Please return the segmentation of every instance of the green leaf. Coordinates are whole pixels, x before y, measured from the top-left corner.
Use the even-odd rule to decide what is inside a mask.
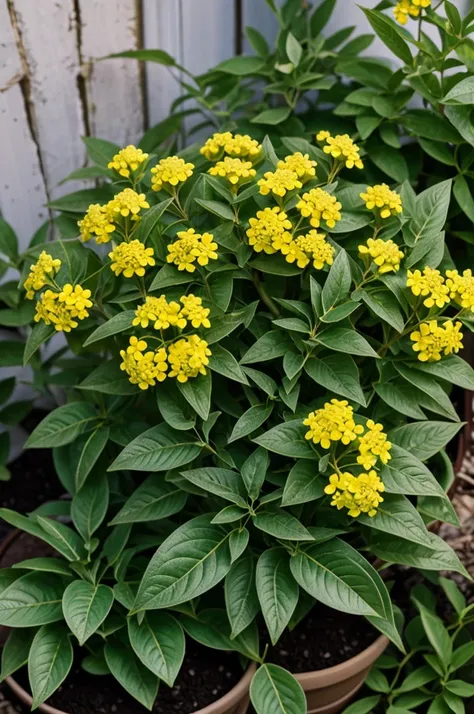
[[[297,553],[290,561],[291,571],[299,585],[312,596],[329,606],[348,613],[362,615],[375,615],[388,620],[387,605],[390,601],[384,584],[377,572],[357,550],[336,537],[322,544],[311,545]]]
[[[196,422],[196,415],[182,395],[177,386],[175,381],[169,379],[160,385],[159,389],[156,391],[158,408],[163,418],[169,426],[180,431],[187,431],[193,428]]]
[[[112,674],[115,678],[127,692],[145,707],[151,711],[158,692],[159,680],[150,670],[143,665],[137,657],[130,652],[130,648],[123,645],[106,643],[104,653],[107,664]]]
[[[81,489],[85,482],[89,474],[96,463],[107,444],[109,437],[110,431],[108,427],[101,427],[92,433],[85,443],[78,462],[75,477],[75,484],[76,490]]]
[[[418,689],[433,681],[438,678],[437,673],[428,665],[424,665],[409,673],[397,688],[396,690],[397,694],[408,692]]]
[[[296,458],[314,458],[315,453],[308,442],[305,438],[305,429],[301,419],[298,419],[277,425],[264,434],[254,439],[254,442],[268,450],[286,456]]]
[[[417,458],[421,460],[425,460],[436,454],[450,442],[463,426],[461,422],[422,421],[424,422],[416,422],[404,425],[393,430],[389,434],[389,440],[412,454]]]
[[[85,554],[84,549],[84,545],[81,537],[71,528],[58,521],[37,515],[36,521],[46,533],[52,535],[57,545],[53,546],[60,551],[71,563],[83,559]]]
[[[255,342],[249,349],[241,360],[240,364],[250,364],[256,362],[262,362],[272,360],[285,354],[287,350],[292,348],[293,344],[290,338],[286,333],[279,330],[273,330],[266,333]]]
[[[0,404],[6,403],[12,394],[15,387],[16,381],[15,377],[10,377],[0,381]]]
[[[79,389],[114,395],[127,395],[138,394],[139,390],[138,386],[130,383],[128,376],[125,372],[120,369],[120,359],[113,359],[101,364],[88,375],[84,381],[79,384]]]
[[[418,390],[433,399],[432,410],[454,420],[460,420],[449,397],[437,381],[428,374],[425,374],[402,362],[394,362],[394,365],[403,378]]]
[[[236,471],[232,471],[228,469],[215,467],[204,467],[187,471],[182,471],[181,475],[192,483],[210,492],[234,503],[239,506],[247,508],[245,487],[240,476]]]
[[[326,347],[335,351],[353,355],[378,358],[378,355],[364,337],[353,329],[338,327],[332,327],[325,329],[316,336],[316,341]]]
[[[12,565],[12,569],[29,570],[54,573],[68,577],[73,577],[73,574],[68,564],[57,557],[34,557],[36,558],[27,559],[19,562]]]
[[[445,108],[445,116],[457,130],[461,135],[470,145],[474,146],[474,133],[471,116],[472,112],[472,107],[469,105],[460,105],[456,106],[448,105]]]
[[[317,384],[321,385],[331,392],[343,396],[364,406],[366,405],[366,400],[360,385],[358,368],[350,355],[342,354],[330,354],[329,356],[320,358],[311,358],[305,364],[305,371]]]
[[[381,695],[375,695],[373,696],[365,697],[356,701],[343,710],[343,714],[371,714],[375,709],[381,698]]]
[[[179,271],[177,267],[170,264],[166,264],[157,272],[149,288],[149,292],[177,285],[190,283],[192,279],[187,271]]]
[[[297,518],[283,510],[279,509],[268,512],[260,512],[252,518],[254,525],[259,529],[281,540],[304,541],[310,541],[314,540],[311,534],[300,522]]]
[[[97,585],[81,580],[76,580],[68,585],[64,593],[62,604],[65,619],[70,629],[77,638],[81,646],[94,634],[110,612],[114,599],[113,590],[105,585]]]
[[[461,388],[470,390],[474,389],[474,369],[463,359],[456,355],[448,355],[438,362],[424,363],[417,361],[411,366],[417,369],[461,387]]]
[[[320,498],[324,495],[324,484],[318,469],[316,469],[314,462],[301,460],[296,462],[290,471],[284,489],[282,501],[282,506],[290,506],[313,501]]]
[[[220,345],[217,344],[212,347],[212,354],[209,359],[209,369],[220,374],[229,379],[248,385],[248,381],[242,369],[235,358],[230,352]]]
[[[84,343],[84,347],[93,343],[132,328],[132,322],[135,316],[135,311],[131,310],[127,310],[116,315],[100,326],[90,334]]]
[[[386,693],[390,693],[390,685],[387,678],[385,674],[375,667],[373,667],[370,671],[365,682],[368,687],[373,690],[379,692]]]
[[[275,645],[286,628],[295,610],[298,600],[299,590],[290,568],[290,559],[288,553],[282,548],[272,548],[263,552],[258,561],[256,576],[256,584],[258,597],[267,628],[273,645]]]
[[[149,208],[144,214],[140,221],[138,229],[135,235],[141,242],[146,243],[148,239],[153,233],[158,225],[163,214],[173,201],[173,198],[170,197]],[[176,125],[176,117],[170,117],[174,125]],[[142,146],[141,147],[145,151],[149,151]],[[153,127],[152,130],[157,128]]]
[[[255,557],[251,553],[235,561],[225,579],[225,595],[226,609],[232,631],[231,638],[233,639],[249,626],[256,616],[260,609],[257,594],[255,582]]]
[[[207,371],[206,375],[200,375],[195,378],[189,378],[185,383],[178,382],[177,384],[180,391],[186,400],[204,421],[209,417],[211,400],[212,384],[211,372]]]
[[[393,21],[386,16],[376,10],[372,10],[367,8],[362,8],[373,29],[387,47],[403,62],[408,65],[413,65],[413,58],[409,46],[401,36],[394,25]]]
[[[429,110],[419,109],[415,109],[407,112],[401,117],[400,122],[410,131],[416,136],[419,136],[436,141],[452,143],[456,144],[460,143],[460,136],[456,130],[449,121],[440,114],[436,114]],[[453,108],[447,107],[446,112]]]
[[[64,588],[62,579],[56,575],[48,573],[31,572],[20,577],[10,584],[2,593],[0,604],[0,625],[11,627],[32,627],[51,623],[62,619],[61,601]]]
[[[107,165],[113,158],[113,156],[119,152],[120,146],[105,140],[94,137],[87,137],[83,136],[82,140],[86,146],[88,155],[92,162],[97,165],[103,167],[107,167]]]
[[[102,523],[106,515],[109,503],[109,488],[107,476],[104,472],[100,471],[89,478],[84,485],[81,486],[75,494],[72,501],[71,514],[74,525],[86,542],[90,542],[94,533]]]
[[[2,350],[0,354],[0,367],[20,366],[24,366],[24,357],[25,343],[21,341],[9,340],[2,340]]]
[[[173,468],[178,468],[187,464],[199,455],[201,451],[201,445],[197,443],[193,435],[173,430],[167,424],[161,424],[147,430],[132,441],[119,455],[108,470],[119,470],[128,469],[142,471],[166,471]]]
[[[259,495],[270,463],[267,451],[263,447],[259,447],[246,459],[241,468],[241,473],[244,484],[251,499],[256,500]]]
[[[453,606],[457,614],[461,615],[466,606],[466,599],[454,581],[454,580],[448,578],[440,577],[439,583],[448,599]]]
[[[249,408],[238,420],[235,424],[231,434],[228,440],[228,444],[244,437],[253,432],[265,423],[270,416],[273,410],[273,403],[268,406],[264,404],[258,404]]]
[[[471,191],[467,182],[463,175],[459,174],[454,181],[453,190],[454,195],[460,207],[469,219],[470,221],[474,221],[474,200],[472,197]]]
[[[392,534],[409,541],[430,547],[431,541],[427,530],[421,517],[415,508],[406,497],[399,495],[386,494],[383,501],[378,508],[376,515],[372,518],[365,514],[361,514],[358,518],[358,522],[364,525],[381,531],[387,534]]]
[[[245,76],[259,73],[264,68],[265,64],[264,60],[258,57],[252,56],[237,56],[223,61],[214,68],[214,71],[223,72],[237,76]]]
[[[454,86],[445,96],[441,101],[444,104],[457,104],[474,105],[474,77],[470,76],[455,84]]]
[[[252,48],[259,56],[266,57],[269,53],[269,48],[267,42],[265,38],[257,29],[250,26],[245,27],[245,33]]]
[[[213,524],[219,524],[232,523],[239,520],[244,517],[248,514],[248,510],[234,505],[228,505],[221,510],[214,517],[211,522]]]
[[[98,418],[93,405],[82,402],[73,402],[73,403],[58,407],[46,416],[30,435],[26,443],[26,448],[50,448],[64,445],[70,443],[88,428],[92,427],[93,422]]]
[[[270,664],[263,664],[257,671],[252,680],[250,687],[250,696],[252,704],[257,714],[306,714],[307,710],[306,698],[302,687],[292,674],[278,665]]]
[[[23,327],[32,323],[35,310],[35,307],[32,301],[27,300],[21,303],[17,308],[7,309],[0,309],[0,326],[13,327]]]
[[[102,59],[122,58],[136,59],[142,61],[149,61],[166,66],[178,66],[174,58],[163,50],[157,49],[142,49],[138,50],[132,50],[111,54]]]
[[[267,109],[261,112],[251,119],[251,123],[260,124],[270,125],[275,126],[282,123],[290,116],[291,110],[289,107],[281,107],[273,109]]]
[[[420,145],[427,154],[438,161],[449,166],[455,166],[456,164],[453,154],[449,146],[442,143],[422,138],[419,138]]]
[[[451,680],[446,683],[446,689],[453,694],[457,696],[465,698],[469,698],[474,696],[474,684],[469,683],[461,680]]]
[[[348,296],[352,280],[349,260],[345,250],[341,249],[334,261],[325,282],[322,292],[322,303],[325,314],[333,309],[338,303]]]
[[[431,548],[422,545],[412,544],[407,549],[407,540],[378,532],[371,542],[370,550],[376,556],[385,561],[427,570],[439,571],[448,570],[466,575],[466,570],[451,547],[435,534],[430,534]]]
[[[454,650],[451,660],[450,669],[451,671],[455,671],[462,667],[470,661],[474,656],[474,641],[470,641],[462,645]]]
[[[399,413],[418,420],[426,418],[419,405],[419,401],[417,398],[417,392],[409,386],[402,383],[394,382],[388,383],[379,383],[374,385],[374,389],[380,398],[393,409]]]
[[[166,481],[162,475],[150,475],[141,485],[136,488],[123,507],[113,519],[110,525],[156,521],[169,517],[181,511],[187,501],[187,494],[176,486]]]
[[[66,678],[73,664],[73,650],[68,629],[64,625],[46,624],[36,633],[31,646],[28,667],[28,674],[33,697],[32,709],[36,708],[52,695]]]
[[[387,492],[399,494],[425,496],[445,496],[443,489],[428,468],[416,457],[406,450],[393,443],[391,450],[391,460],[382,468],[381,476]]]
[[[137,617],[128,617],[128,631],[130,642],[135,653],[143,665],[169,686],[173,686],[182,664],[185,652],[185,637],[181,626],[170,614],[158,612],[150,612],[143,619],[139,625]]]
[[[285,47],[287,56],[289,60],[294,66],[296,68],[299,64],[303,53],[303,49],[301,45],[295,37],[290,31],[287,35]]]
[[[18,239],[12,227],[0,216],[0,253],[8,258],[15,263],[18,257],[19,252],[18,247]]]
[[[225,220],[235,221],[234,213],[230,207],[224,203],[213,200],[208,200],[200,199],[196,198],[194,202],[201,206],[210,212]]]
[[[453,649],[451,638],[448,631],[445,627],[442,620],[433,612],[415,598],[413,598],[414,603],[419,611],[423,625],[424,630],[432,646],[442,663],[446,672],[450,663]]]
[[[64,212],[81,214],[86,213],[89,205],[97,203],[106,203],[113,198],[114,192],[111,186],[105,185],[99,188],[84,189],[55,199],[47,204],[49,208]],[[76,233],[79,234],[79,228]]]
[[[162,544],[151,560],[142,579],[134,606],[134,612],[171,607],[195,598],[211,589],[227,575],[232,563],[229,542],[229,535],[219,526],[210,524],[211,516],[203,515],[195,518],[176,529]]]
[[[32,628],[19,628],[10,630],[7,640],[3,647],[2,652],[0,681],[4,681],[6,677],[8,677],[27,664],[30,649],[35,633]]]
[[[399,307],[398,301],[390,290],[378,288],[373,290],[362,292],[362,299],[373,313],[378,317],[385,321],[399,333],[403,331],[405,325],[403,316]]]
[[[415,214],[408,227],[408,231],[405,234],[405,238],[409,246],[415,246],[419,241],[428,239],[434,236],[438,236],[443,229],[445,224],[450,201],[452,179],[441,182],[430,187],[417,196],[415,207]]]

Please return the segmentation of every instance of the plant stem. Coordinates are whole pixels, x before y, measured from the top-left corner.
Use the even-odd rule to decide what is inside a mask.
[[[275,318],[280,317],[280,312],[278,308],[270,296],[269,296],[260,280],[257,270],[253,270],[251,274],[252,280],[259,295],[261,299]]]

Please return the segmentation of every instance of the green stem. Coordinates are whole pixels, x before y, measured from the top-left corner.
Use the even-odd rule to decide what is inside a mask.
[[[260,280],[257,270],[253,270],[251,274],[252,280],[257,291],[261,299],[275,318],[280,317],[280,312],[277,306],[272,299],[268,294]]]

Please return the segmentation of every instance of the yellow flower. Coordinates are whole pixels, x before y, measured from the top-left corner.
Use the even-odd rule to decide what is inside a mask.
[[[45,291],[36,305],[36,313],[34,319],[36,323],[42,320],[48,325],[52,324],[57,331],[62,331],[69,332],[79,325],[75,318],[82,320],[89,316],[89,314],[86,308],[91,307],[93,303],[90,299],[91,294],[91,290],[85,290],[79,285],[73,286],[67,283],[60,293],[49,290]]]
[[[295,239],[296,246],[313,260],[313,267],[319,271],[326,265],[333,265],[334,249],[325,239],[325,234],[319,233],[315,230],[311,229],[308,234],[300,236]]]
[[[423,271],[417,270],[413,271],[407,270],[407,280],[406,285],[411,288],[412,293],[416,296],[428,296],[422,303],[429,308],[436,306],[440,308],[449,303],[450,299],[449,294],[449,287],[444,283],[444,278],[438,270],[426,266]]]
[[[35,295],[35,292],[41,290],[44,286],[48,284],[49,278],[53,278],[58,272],[61,266],[61,260],[55,259],[45,251],[42,251],[38,258],[37,262],[30,267],[30,271],[28,276],[24,283],[24,288],[27,292],[25,296],[29,299],[33,299]]]
[[[257,174],[250,161],[244,161],[238,158],[231,158],[226,156],[223,160],[219,161],[207,171],[212,175],[225,178],[231,183],[232,187],[236,187],[248,181]]]
[[[122,217],[127,217],[131,214],[133,220],[138,220],[138,214],[142,208],[149,208],[150,206],[144,193],[138,193],[130,188],[126,188],[115,196],[107,205],[106,209],[115,213],[119,213]]]
[[[194,272],[197,267],[193,264],[197,261],[200,266],[207,265],[210,259],[217,259],[218,255],[216,251],[218,246],[213,240],[213,235],[209,233],[197,234],[193,228],[190,228],[185,231],[178,232],[178,240],[168,245],[168,249],[167,262],[176,264],[180,271]]]
[[[463,336],[461,331],[462,323],[458,321],[454,323],[450,320],[446,321],[443,326],[439,325],[435,319],[430,321],[421,323],[419,330],[415,331],[410,334],[410,338],[414,343],[412,347],[414,351],[418,353],[418,359],[423,362],[440,361],[442,354],[447,355],[458,352],[463,346],[462,342]]]
[[[257,212],[256,216],[249,219],[250,228],[245,232],[249,239],[249,243],[256,252],[264,252],[271,255],[277,251],[273,244],[276,239],[291,240],[291,235],[288,231],[292,230],[292,225],[287,216],[279,207],[267,208]]]
[[[209,357],[212,353],[208,346],[207,342],[196,335],[192,335],[186,338],[182,338],[170,345],[168,349],[168,359],[171,370],[168,377],[176,377],[179,382],[184,383],[190,378],[197,377],[199,374],[206,375],[206,367],[209,363]]]
[[[420,15],[421,9],[430,7],[431,3],[431,0],[399,0],[394,9],[394,16],[397,22],[403,25],[407,23],[409,16],[413,17],[417,17]]]
[[[379,211],[380,217],[386,219],[392,216],[402,213],[402,203],[400,195],[389,188],[387,184],[383,183],[379,185],[368,186],[366,193],[361,193],[360,196],[364,201],[367,209],[375,212]]]
[[[265,173],[263,178],[262,178],[257,182],[260,187],[260,194],[267,195],[271,192],[276,196],[283,197],[289,191],[302,188],[302,182],[298,179],[298,175],[293,171],[286,169],[277,168],[274,172],[270,171]]]
[[[141,277],[145,276],[145,267],[155,265],[154,252],[152,248],[145,248],[144,244],[137,240],[133,240],[129,243],[123,242],[116,246],[107,256],[112,260],[111,268],[117,277],[123,272],[125,278],[130,278],[136,275]]]
[[[280,252],[284,255],[287,262],[291,264],[296,262],[298,267],[302,269],[308,265],[310,261],[309,257],[305,253],[299,246],[296,240],[291,239],[291,236],[289,241],[287,241],[282,238],[274,242],[274,246],[278,245]]]
[[[341,400],[333,399],[325,404],[323,408],[309,414],[302,424],[310,428],[305,435],[306,440],[311,440],[316,444],[321,444],[322,448],[329,449],[333,441],[341,441],[345,446],[355,440],[364,430],[361,425],[356,425],[353,416],[353,409],[346,400]]]
[[[376,464],[378,458],[385,465],[391,458],[390,452],[392,444],[387,440],[387,436],[383,430],[383,425],[379,423],[375,423],[373,420],[369,419],[366,424],[367,431],[360,437],[359,448],[359,455],[356,461],[363,466],[367,470],[372,468]]]
[[[147,328],[150,322],[152,322],[155,330],[167,329],[171,326],[175,326],[182,329],[186,326],[187,322],[181,311],[181,306],[175,301],[167,302],[165,294],[159,297],[147,296],[144,304],[138,306],[135,315],[132,325],[136,326],[140,325],[143,328]]]
[[[109,242],[111,239],[111,234],[115,231],[116,227],[114,221],[116,211],[108,204],[104,206],[97,204],[91,204],[88,209],[83,219],[77,222],[80,230],[81,239],[84,243],[95,237],[97,244]]]
[[[310,159],[308,154],[303,155],[300,151],[288,156],[284,160],[280,160],[277,165],[277,169],[286,169],[294,172],[303,183],[316,176],[316,170],[317,162]]]
[[[362,170],[364,166],[360,156],[360,149],[353,141],[348,134],[332,136],[328,131],[320,131],[317,136],[318,141],[325,141],[326,145],[323,147],[323,151],[327,154],[331,155],[336,160],[344,163],[347,169],[351,169],[356,167]]]
[[[459,306],[472,312],[474,312],[474,278],[471,269],[466,269],[460,276],[457,270],[447,270],[446,273],[447,278],[446,283],[450,293],[450,298],[456,302]]]
[[[386,240],[369,238],[366,245],[359,245],[359,254],[363,257],[368,254],[377,266],[379,274],[384,274],[390,272],[397,272],[400,267],[400,261],[404,258],[404,253],[400,250],[398,245],[392,240]]]
[[[185,161],[181,158],[177,156],[172,156],[160,160],[158,164],[151,169],[152,179],[152,189],[157,192],[163,188],[169,190],[169,186],[174,187],[180,183],[184,183],[193,174],[194,164]]]
[[[233,139],[233,135],[229,132],[222,133],[216,133],[205,142],[204,146],[200,149],[200,153],[207,159],[211,161],[219,158],[224,152],[225,145]]]
[[[254,162],[260,158],[262,150],[262,146],[248,135],[243,135],[237,134],[224,140],[224,149],[225,153],[232,157],[242,158],[246,158],[252,162]]]
[[[166,348],[160,348],[154,352],[152,350],[145,352],[148,346],[146,340],[139,340],[136,336],[131,336],[127,350],[121,350],[120,353],[123,361],[120,366],[121,370],[127,373],[132,384],[137,384],[141,390],[146,390],[150,386],[155,386],[156,382],[161,382],[165,380],[168,367]]]
[[[148,154],[132,145],[129,145],[122,149],[113,157],[112,161],[108,163],[108,168],[117,171],[119,175],[128,178],[132,172],[135,172],[144,161],[148,158]]]
[[[180,300],[183,306],[181,313],[191,324],[194,328],[204,327],[205,328],[210,328],[211,324],[209,319],[210,309],[203,307],[201,298],[190,294],[190,295],[181,297]]]
[[[375,516],[379,505],[383,502],[383,498],[380,494],[384,492],[385,488],[383,483],[375,471],[372,470],[367,473],[361,473],[358,477],[347,472],[331,475],[328,486],[327,485],[324,492],[334,496],[331,505],[336,506],[340,511],[343,507],[348,509],[348,516],[357,517],[362,513],[366,513],[371,517]]]
[[[341,215],[340,211],[342,206],[335,196],[320,188],[314,188],[308,192],[304,193],[302,198],[296,205],[296,207],[304,218],[310,218],[310,225],[317,229],[321,224],[321,220],[324,220],[329,228],[334,228],[337,221],[341,220]]]

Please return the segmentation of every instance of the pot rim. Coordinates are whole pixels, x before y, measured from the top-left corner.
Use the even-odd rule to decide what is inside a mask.
[[[323,670],[316,670],[297,674],[293,674],[305,691],[318,689],[338,683],[346,679],[359,673],[371,665],[386,648],[389,644],[389,640],[385,635],[381,635],[368,647],[358,654],[351,658],[339,664]]]

